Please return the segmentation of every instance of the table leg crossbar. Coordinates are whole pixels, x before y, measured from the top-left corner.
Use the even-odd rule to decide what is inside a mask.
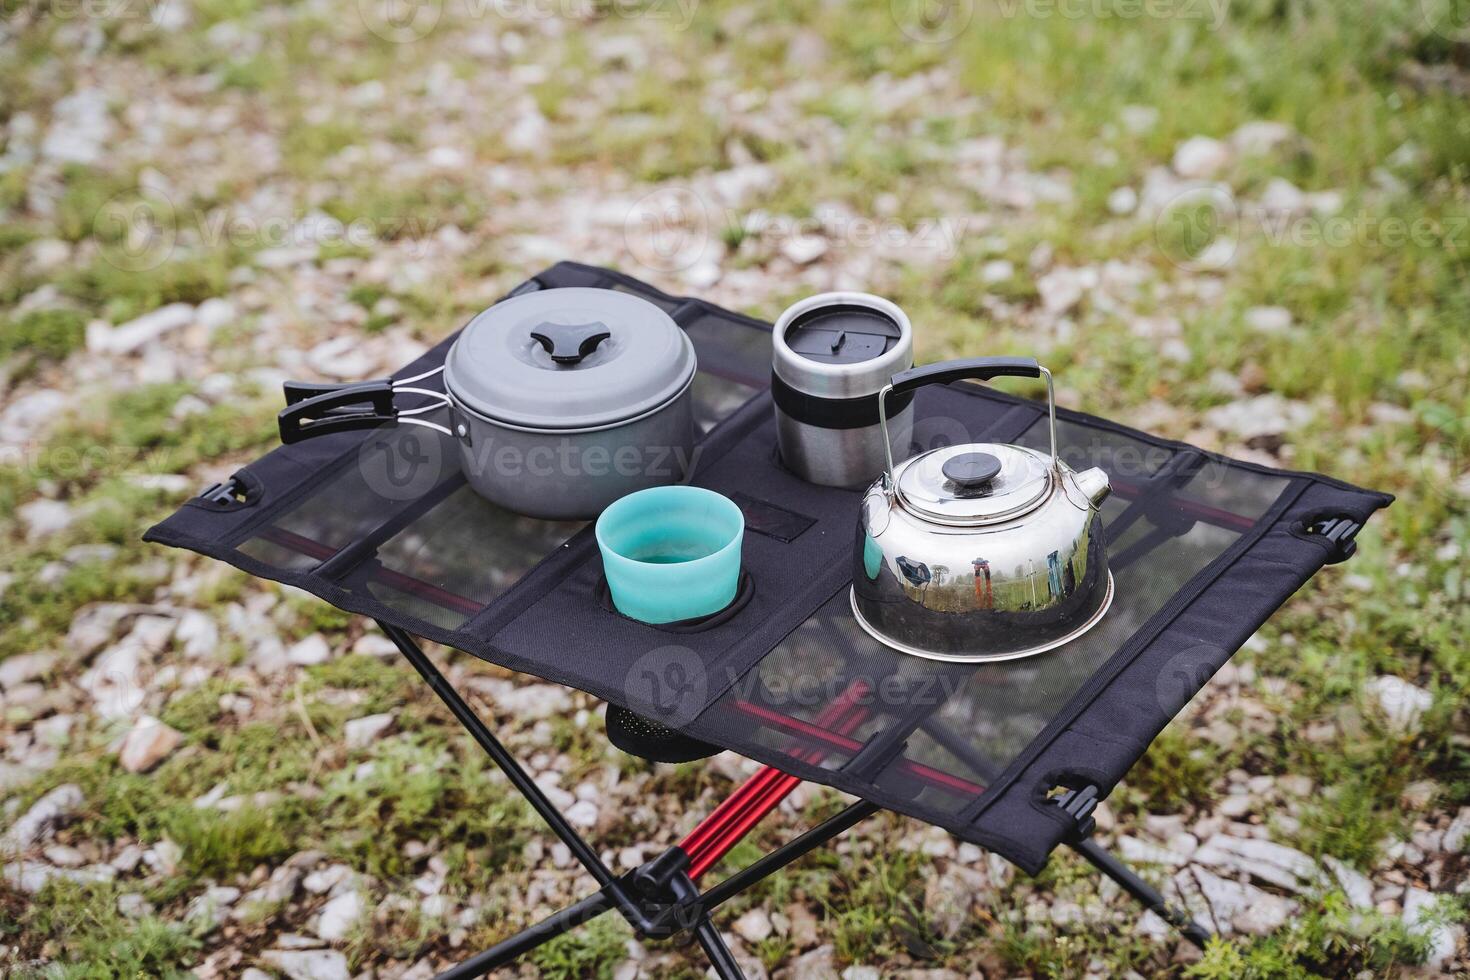
[[[681,842],[629,874],[616,876],[564,817],[457,692],[408,633],[380,620],[380,627],[474,739],[600,886],[598,891],[440,974],[437,980],[462,980],[483,975],[616,908],[641,938],[664,938],[691,932],[721,980],[741,980],[743,973],[710,917],[711,910],[851,828],[880,809],[876,804],[860,800],[703,892],[695,883],[785,798],[801,780],[769,765],[743,784]],[[1202,947],[1210,934],[1095,842],[1082,836],[1070,846],[1142,904],[1179,929],[1189,941]],[[844,736],[861,724],[866,712],[861,703],[865,690],[849,689],[818,716],[819,727]],[[821,750],[797,750],[792,756],[811,762],[821,761]]]

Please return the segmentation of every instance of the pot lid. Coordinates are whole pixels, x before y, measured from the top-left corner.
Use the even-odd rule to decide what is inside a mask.
[[[445,358],[445,388],[469,411],[494,421],[535,429],[584,429],[614,424],[649,413],[672,400],[689,385],[697,365],[692,342],[667,313],[640,297],[611,290],[573,287],[539,291],[508,299],[478,314],[464,329]]]
[[[1048,495],[1052,482],[1049,457],[1023,447],[1000,444],[966,444],[933,450],[908,460],[896,469],[897,492],[904,507],[926,518],[949,525],[988,524],[1010,519],[1033,509]]]

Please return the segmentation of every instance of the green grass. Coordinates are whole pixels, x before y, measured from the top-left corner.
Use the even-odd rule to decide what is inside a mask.
[[[177,32],[122,20],[101,24],[99,59],[228,122],[189,145],[223,159],[218,180],[197,180],[180,148],[108,156],[95,167],[19,162],[0,176],[0,375],[8,386],[66,384],[58,364],[81,348],[89,319],[119,322],[168,304],[252,291],[267,304],[213,335],[206,351],[215,369],[250,369],[276,356],[254,348],[257,322],[285,316],[293,346],[317,338],[316,305],[295,304],[296,274],[251,267],[259,243],[196,240],[197,216],[226,213],[266,190],[287,222],[318,209],[396,245],[413,245],[452,225],[472,240],[464,253],[411,259],[388,280],[351,273],[311,300],[367,310],[365,333],[400,327],[436,339],[527,273],[516,236],[561,234],[533,212],[593,186],[636,198],[653,182],[679,187],[749,159],[771,166],[771,185],[712,221],[727,272],[761,272],[770,249],[744,223],[759,213],[806,221],[831,203],[908,224],[979,214],[948,253],[874,264],[840,240],[833,249],[919,325],[921,358],[980,353],[1043,353],[1077,407],[1130,421],[1158,401],[1179,411],[1169,435],[1197,441],[1200,413],[1228,402],[1217,373],[1316,407],[1281,461],[1400,494],[1363,534],[1356,559],[1311,581],[1235,662],[1256,672],[1239,693],[1266,710],[1266,722],[1237,706],[1224,714],[1236,741],[1220,748],[1194,716],[1170,725],[1108,803],[1125,833],[1150,812],[1198,820],[1227,793],[1227,773],[1306,776],[1315,788],[1286,814],[1264,814],[1273,839],[1368,870],[1421,819],[1470,805],[1467,727],[1470,514],[1451,490],[1469,442],[1470,114],[1455,86],[1411,81],[1418,65],[1465,76],[1465,42],[1436,31],[1419,0],[1233,0],[1223,16],[1064,17],[1059,6],[981,0],[953,40],[918,41],[897,29],[910,5],[871,0],[833,6],[704,0],[684,31],[653,17],[605,18],[555,31],[465,17],[451,5],[428,39],[397,45],[305,4],[201,0]],[[215,944],[166,921],[206,878],[227,880],[315,847],[401,892],[423,868],[403,855],[409,841],[436,841],[452,896],[484,895],[487,912],[466,941],[490,943],[527,923],[521,848],[541,828],[402,665],[352,655],[305,671],[286,690],[262,693],[224,673],[168,697],[158,714],[185,735],[184,747],[148,776],[123,774],[109,748],[116,726],[82,724],[56,767],[15,795],[22,806],[65,780],[82,785],[88,802],[67,835],[181,844],[181,874],[148,892],[161,913],[135,923],[115,914],[116,886],[54,886],[33,899],[0,891],[0,940],[57,960],[56,976],[163,976],[196,964]],[[1280,934],[1219,943],[1189,966],[1125,929],[1031,922],[1028,903],[1098,899],[1097,881],[1082,861],[1060,854],[1037,881],[1009,884],[954,938],[937,936],[922,902],[933,860],[888,847],[910,824],[885,817],[852,834],[886,846],[810,855],[720,911],[722,924],[751,906],[807,903],[842,966],[983,968],[987,975],[1394,976],[1423,951],[1395,922],[1314,897]],[[188,384],[167,382],[94,397],[22,459],[0,458],[0,516],[44,493],[76,508],[74,526],[35,544],[6,523],[0,656],[65,647],[72,617],[92,601],[154,601],[173,580],[207,578],[192,601],[203,609],[252,600],[264,585],[136,545],[139,531],[179,503],[130,477],[224,469],[274,445],[274,391],[174,418]],[[598,838],[611,849],[661,834],[668,801],[710,800],[727,782],[702,765],[649,768],[606,749],[597,727],[560,717],[508,733],[518,751],[552,753],[565,786],[615,764],[655,808]],[[1161,220],[1110,213],[1108,195],[1167,165],[1181,141],[1262,119],[1286,123],[1295,135],[1262,157],[1237,156],[1218,176],[1242,218],[1188,202]],[[21,21],[0,51],[0,123],[29,114],[45,133],[55,100],[92,77],[65,17]],[[1036,326],[1038,248],[1063,267],[1120,262],[1148,279],[1120,310],[1083,300],[1066,329]],[[1071,196],[1022,210],[990,202],[954,161],[958,146],[998,136],[1028,173],[1059,172]],[[610,914],[589,930],[538,949],[534,966],[546,977],[610,976],[629,932]],[[354,969],[445,950],[442,925],[413,914],[367,928],[348,945]],[[135,262],[115,214],[161,203],[142,175],[150,166],[172,181],[173,249]],[[1342,198],[1338,214],[1258,221],[1247,209],[1274,177]],[[1432,691],[1434,704],[1411,734],[1387,726],[1363,684],[1387,674]],[[350,617],[283,591],[269,612],[285,640],[323,631],[338,645]],[[473,154],[464,174],[341,164],[343,150],[389,147],[408,165],[443,141]],[[777,821],[734,849],[717,872],[726,874],[834,811],[824,796],[796,821]],[[1130,329],[1138,316],[1174,317],[1195,357],[1179,364]],[[506,144],[521,98],[529,98],[551,125],[544,157]],[[276,803],[220,816],[191,804],[221,782],[230,794],[280,793]],[[800,273],[739,304],[767,317],[814,287]],[[396,725],[373,745],[348,750],[341,735],[349,719],[392,711]],[[319,247],[316,265],[365,269],[378,247],[335,240]],[[116,558],[77,564],[43,585],[39,576],[76,544],[116,543]],[[1253,334],[1244,313],[1256,305],[1284,305],[1295,321],[1287,337]],[[72,260],[43,272],[29,259],[40,239],[70,242]],[[774,973],[799,952],[778,935],[751,950]],[[1187,268],[1225,234],[1237,240],[1233,259],[1216,270]],[[236,157],[240,131],[269,134],[278,159]],[[223,695],[261,696],[248,722],[219,704]],[[383,101],[348,105],[346,91],[380,80]],[[980,271],[997,258],[1014,264],[1009,280],[984,286]],[[939,94],[889,102],[926,72]],[[264,908],[247,928],[251,944],[281,924]],[[642,58],[607,53],[608,37],[634,36]],[[1156,112],[1153,126],[1132,132],[1123,119],[1136,106]],[[131,139],[130,104],[116,99],[117,140]],[[466,101],[445,107],[433,88],[465,83]],[[1407,790],[1432,782],[1428,808],[1405,803]],[[11,309],[45,286],[56,292],[22,314]],[[240,640],[224,638],[221,661],[240,663]],[[257,34],[259,45],[217,44],[232,33]],[[619,229],[594,239],[616,251]]]
[[[50,980],[111,980],[123,977],[181,978],[190,975],[188,970],[201,943],[188,927],[151,915],[132,920],[117,912],[117,896],[124,891],[115,884],[83,885],[59,881],[50,883],[32,900],[6,892],[1,897],[0,930],[11,942],[20,941],[22,951],[36,955],[41,937],[49,937],[51,967],[40,973],[17,972],[16,976],[32,975]],[[9,918],[19,908],[15,919]]]

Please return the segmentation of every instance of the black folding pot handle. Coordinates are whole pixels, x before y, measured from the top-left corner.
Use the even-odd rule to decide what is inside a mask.
[[[948,361],[912,368],[891,376],[891,394],[900,394],[933,384],[945,384],[962,380],[975,380],[984,381],[1003,376],[1037,378],[1042,377],[1042,369],[1034,357],[978,357]]]
[[[381,380],[346,386],[335,385],[316,385],[300,382],[287,382],[285,386],[287,405],[278,415],[278,427],[283,444],[294,444],[310,437],[337,432],[368,428],[396,421],[398,413],[394,405],[394,392],[390,381]],[[323,389],[320,394],[310,395],[308,389],[318,387]]]
[[[887,430],[886,402],[889,395],[907,393],[929,385],[950,383],[962,380],[986,381],[999,377],[1045,378],[1047,387],[1052,469],[1056,468],[1059,460],[1056,426],[1054,387],[1051,373],[1031,357],[996,356],[952,360],[910,369],[892,376],[889,383],[879,393],[878,402],[880,422],[888,465],[885,478],[890,488],[895,486],[894,469],[891,444]]]
[[[310,382],[295,380],[283,381],[283,390],[287,407],[303,401],[323,395],[344,392],[368,386],[392,386],[392,379],[375,379],[355,382]]]
[[[278,428],[283,444],[293,444],[314,436],[346,431],[368,429],[395,422],[427,427],[448,436],[449,429],[434,422],[408,417],[446,408],[450,400],[446,392],[411,386],[441,373],[444,367],[439,366],[406,378],[389,378],[343,383],[326,383],[289,380],[283,383],[286,408],[278,414]],[[422,407],[401,409],[394,404],[397,394],[424,396],[434,400]]]

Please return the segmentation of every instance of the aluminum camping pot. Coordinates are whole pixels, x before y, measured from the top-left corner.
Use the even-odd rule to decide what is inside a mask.
[[[282,441],[293,442],[319,433],[395,423],[427,426],[457,441],[464,477],[478,494],[518,514],[547,519],[591,519],[612,501],[637,490],[681,482],[693,465],[694,430],[690,392],[697,361],[690,338],[664,311],[639,297],[601,288],[559,288],[529,293],[503,301],[479,313],[462,331],[447,354],[443,369],[443,392],[405,385],[435,372],[397,382],[367,382],[320,394],[321,386],[287,386],[288,409],[280,414]],[[393,397],[406,393],[438,400],[412,409],[397,409]],[[343,408],[353,402],[372,401],[373,412],[348,415]],[[432,420],[433,413],[447,415],[447,425]]]
[[[851,602],[857,622],[870,634],[899,651],[936,660],[976,662],[1016,659],[1053,649],[1087,632],[1102,619],[1112,600],[1113,590],[1098,507],[1111,490],[1107,474],[1098,467],[1077,473],[1058,457],[1052,376],[1032,358],[989,357],[946,362],[894,375],[879,400],[928,385],[1009,376],[1046,378],[1050,454],[1015,445],[967,444],[937,449],[888,467],[863,498],[857,534]]]
[[[829,486],[864,487],[882,472],[890,449],[879,423],[878,393],[893,374],[913,366],[913,341],[910,321],[898,306],[880,297],[854,292],[832,292],[805,298],[785,310],[774,325],[772,389],[781,458],[786,466],[807,482]],[[887,432],[898,447],[906,449],[911,441],[912,419],[908,394],[892,398]]]
[[[451,414],[466,477],[479,493],[517,513],[546,518],[592,518],[611,502],[636,490],[679,482],[692,464],[693,432],[690,388],[697,366],[692,342],[667,313],[640,297],[603,289],[565,288],[531,293],[502,302],[480,313],[464,330],[445,358],[444,386],[452,401]]]

